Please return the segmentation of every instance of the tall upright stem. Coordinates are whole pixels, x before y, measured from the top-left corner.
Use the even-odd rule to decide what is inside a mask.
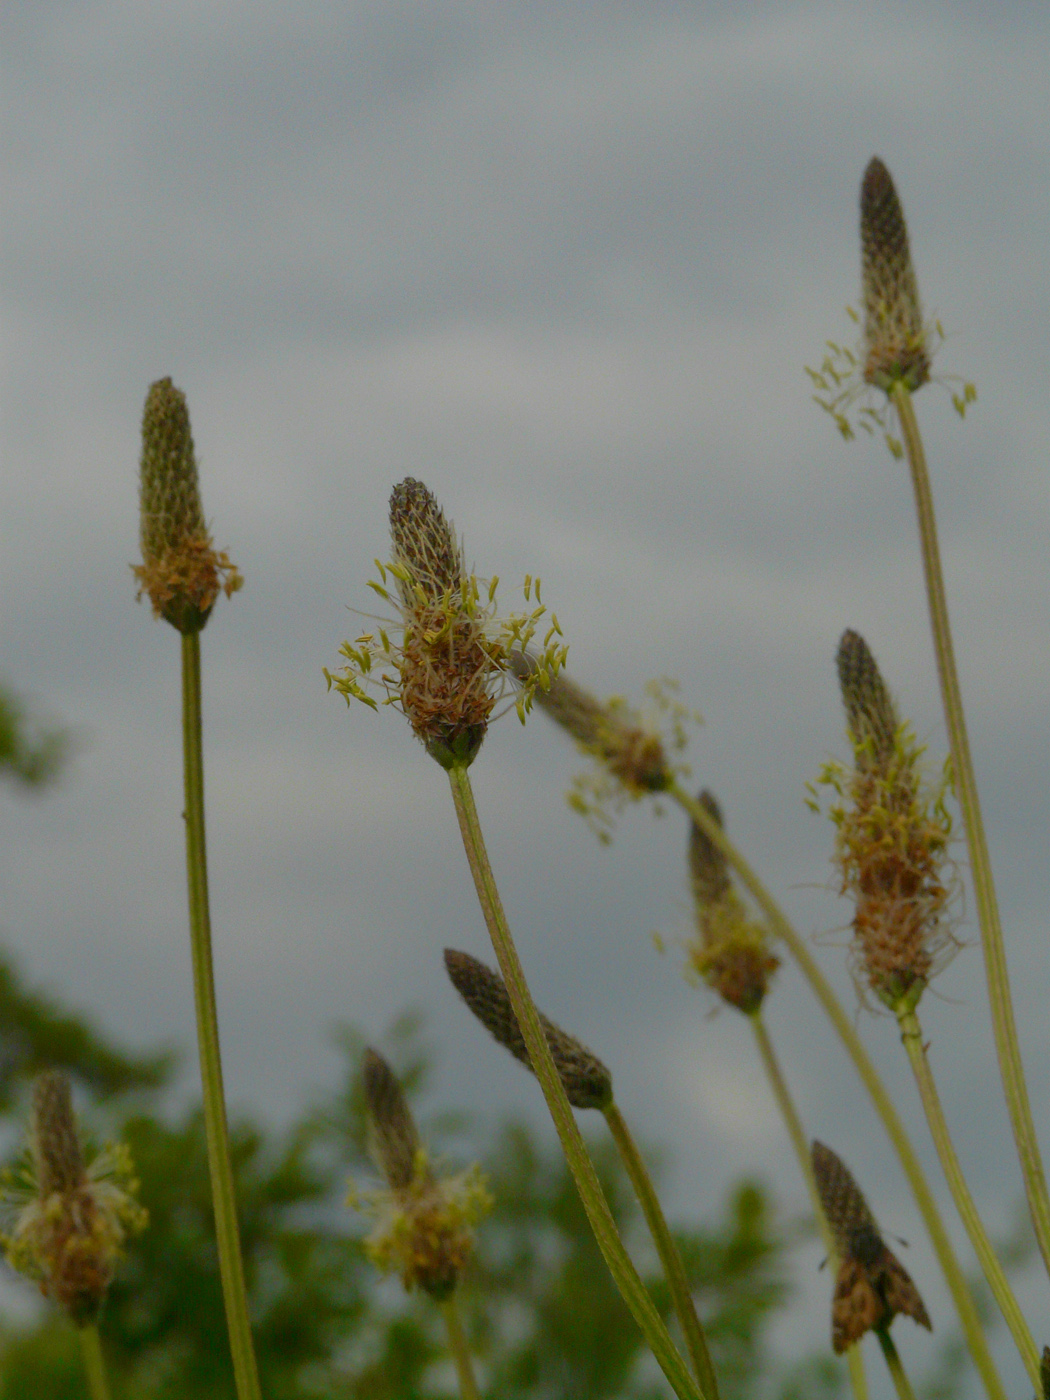
[[[937,1152],[960,1217],[977,1255],[986,1279],[1005,1320],[1034,1385],[1039,1387],[1039,1356],[1033,1339],[974,1203],[957,1157],[923,1044],[919,1022],[914,1010],[900,1009],[897,1014],[902,1041],[909,1058]]]
[[[993,1026],[1000,1071],[1024,1179],[1031,1217],[1046,1269],[1050,1274],[1050,1200],[1026,1085],[1015,1024],[1000,917],[978,795],[955,660],[938,545],[933,499],[922,441],[910,392],[898,381],[890,396],[898,412],[915,498],[927,595],[945,718],[949,734],[955,786],[964,818],[983,947]]]
[[[183,723],[186,847],[193,977],[206,1135],[218,1253],[233,1367],[238,1400],[262,1400],[251,1332],[237,1220],[223,1086],[212,958],[205,833],[200,645],[199,632],[182,633],[182,713]]]
[[[784,1120],[810,1197],[815,1219],[827,1256],[832,1278],[837,1276],[839,1260],[835,1242],[822,1205],[813,1169],[809,1146],[799,1115],[781,1070],[760,1008],[749,1015],[760,1058],[776,1102]],[[867,1400],[868,1393],[861,1346],[857,1342],[845,1352],[855,1400]]]
[[[464,846],[482,910],[516,1018],[529,1051],[532,1067],[541,1085],[568,1164],[596,1240],[614,1280],[660,1366],[680,1400],[712,1400],[691,1377],[623,1245],[558,1074],[509,929],[486,850],[466,765],[456,762],[447,770]]]
[[[480,1394],[477,1387],[469,1348],[463,1327],[458,1304],[457,1294],[454,1290],[440,1305],[445,1320],[450,1350],[456,1370],[461,1400],[480,1400]]]
[[[676,782],[668,791],[727,860],[763,914],[772,932],[786,945],[835,1028],[867,1090],[900,1159],[955,1304],[969,1350],[991,1400],[1007,1400],[994,1365],[976,1307],[921,1166],[893,1104],[852,1023],[808,949],[760,878],[709,812]]]
[[[915,1393],[905,1372],[898,1353],[887,1326],[877,1330],[877,1336],[889,1371],[897,1392],[898,1400],[916,1400]]]
[[[98,1329],[94,1323],[77,1329],[91,1400],[110,1400],[110,1392]]]
[[[673,1240],[651,1178],[631,1133],[614,1100],[610,1100],[602,1110],[624,1166],[633,1185],[662,1264],[693,1366],[704,1390],[711,1400],[718,1400],[719,1388],[703,1330],[696,1312],[681,1256]]]

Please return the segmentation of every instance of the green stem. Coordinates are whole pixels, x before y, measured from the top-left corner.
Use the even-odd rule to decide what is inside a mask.
[[[454,1291],[440,1306],[445,1320],[450,1350],[457,1374],[461,1400],[481,1400],[475,1379],[471,1357],[458,1306],[457,1295]]]
[[[1036,1387],[1040,1384],[1039,1357],[1034,1341],[985,1230],[966,1183],[956,1155],[922,1040],[919,1022],[915,1011],[901,1008],[896,1012],[903,1042],[909,1058],[935,1145],[959,1214],[991,1289],[1026,1367]]]
[[[867,1090],[900,1159],[955,1304],[967,1345],[991,1400],[1008,1400],[992,1359],[976,1307],[921,1166],[895,1108],[850,1019],[807,948],[760,879],[711,814],[676,782],[668,792],[727,859],[765,918],[772,932],[786,945],[835,1028]]]
[[[810,1150],[800,1119],[782,1073],[760,1009],[749,1015],[760,1057],[776,1102],[784,1120],[810,1197],[815,1219],[827,1257],[832,1279],[837,1276],[839,1260],[834,1239],[825,1215],[814,1175]],[[861,1347],[855,1344],[846,1351],[854,1400],[867,1400],[868,1391]]]
[[[80,1341],[82,1356],[91,1400],[110,1400],[110,1393],[97,1325],[92,1324],[77,1329]]]
[[[905,1372],[895,1345],[890,1335],[888,1326],[876,1330],[876,1332],[886,1363],[900,1400],[916,1400],[915,1393]]]
[[[670,1288],[675,1309],[696,1374],[706,1395],[712,1400],[718,1400],[719,1388],[703,1329],[698,1317],[681,1257],[670,1231],[649,1173],[633,1138],[614,1100],[610,1100],[602,1110],[624,1166],[640,1204],[663,1267]]]
[[[1025,1081],[1013,1011],[1001,923],[976,784],[954,654],[938,544],[931,486],[911,393],[899,382],[890,395],[898,412],[914,490],[928,600],[944,712],[950,740],[955,787],[964,818],[983,947],[991,1011],[1001,1076],[1025,1183],[1030,1212],[1045,1267],[1050,1274],[1050,1200]]]
[[[466,766],[456,761],[447,771],[465,850],[482,910],[512,1006],[578,1190],[596,1240],[615,1283],[633,1315],[657,1361],[680,1400],[711,1400],[690,1376],[625,1249],[558,1075],[507,923],[485,846]]]
[[[218,1253],[233,1367],[238,1400],[260,1400],[261,1394],[251,1333],[238,1230],[222,1076],[212,958],[205,839],[200,646],[199,632],[182,634],[182,681],[186,846],[193,976],[206,1133]]]

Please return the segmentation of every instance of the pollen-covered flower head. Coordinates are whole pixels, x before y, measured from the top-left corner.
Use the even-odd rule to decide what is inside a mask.
[[[847,306],[848,315],[863,327],[860,344],[853,347],[828,340],[820,368],[805,368],[816,390],[815,400],[833,419],[844,439],[851,440],[857,425],[870,434],[881,430],[894,457],[901,457],[904,447],[892,430],[896,414],[890,397],[898,385],[913,393],[930,380],[933,357],[945,339],[939,320],[924,322],[902,208],[890,173],[881,158],[873,157],[866,168],[861,182],[860,217],[863,318]],[[976,399],[975,385],[950,375],[945,382],[956,381],[961,388],[952,391],[952,403],[961,417]]]
[[[688,967],[728,1004],[747,1014],[755,1013],[761,1005],[780,960],[771,952],[769,932],[764,925],[750,918],[736,891],[725,855],[698,822],[692,822],[688,854],[696,930],[695,936],[686,943]],[[713,795],[704,789],[697,801],[718,828],[723,826],[721,811]]]
[[[859,1187],[841,1159],[822,1143],[813,1141],[811,1159],[820,1200],[840,1259],[832,1303],[832,1343],[835,1353],[846,1351],[868,1331],[888,1328],[895,1314],[905,1314],[930,1331],[933,1327],[916,1287],[895,1255],[887,1248]]]
[[[466,1005],[497,1042],[529,1069],[534,1068],[503,979],[481,961],[464,952],[445,948],[444,959],[449,978]],[[603,1108],[611,1102],[613,1095],[611,1073],[603,1063],[574,1037],[562,1030],[541,1014],[539,1019],[569,1102],[576,1109]]]
[[[143,564],[132,568],[142,593],[149,595],[155,616],[162,616],[182,633],[198,632],[205,624],[221,588],[230,597],[244,582],[225,552],[216,552],[204,519],[186,397],[167,377],[155,382],[148,391],[143,416],[140,473],[140,538]]]
[[[473,1227],[493,1204],[478,1166],[453,1176],[440,1176],[432,1169],[402,1090],[389,1064],[371,1048],[365,1053],[364,1084],[367,1125],[371,1153],[386,1182],[386,1188],[362,1192],[351,1188],[347,1204],[372,1216],[376,1224],[364,1243],[369,1257],[382,1272],[398,1272],[407,1291],[419,1287],[438,1300],[452,1293],[473,1250]]]
[[[945,963],[958,946],[952,930],[952,907],[957,894],[957,880],[948,855],[952,821],[944,803],[951,782],[948,768],[937,787],[928,785],[921,767],[922,752],[907,725],[900,723],[895,707],[868,646],[860,635],[847,629],[838,647],[837,666],[853,753],[852,770],[829,763],[820,778],[840,799],[829,812],[837,828],[835,858],[841,874],[840,892],[854,901],[853,946],[857,971],[879,999],[895,1011],[915,1005],[928,981]]]
[[[95,1320],[129,1235],[145,1228],[146,1214],[134,1199],[138,1188],[125,1147],[111,1147],[86,1164],[72,1108],[69,1080],[59,1072],[46,1072],[35,1081],[27,1158],[20,1171],[3,1191],[5,1212],[11,1221],[0,1239],[11,1267],[37,1281],[41,1291],[81,1327]]]
[[[390,500],[392,558],[386,565],[377,562],[381,580],[370,585],[386,601],[399,606],[398,625],[366,633],[340,648],[349,663],[337,676],[325,671],[328,682],[348,700],[353,697],[374,707],[376,703],[365,687],[371,682],[385,694],[383,702],[400,707],[429,753],[445,767],[472,761],[482,743],[495,707],[504,692],[511,651],[532,641],[547,611],[540,599],[540,581],[525,578],[525,600],[536,604],[530,612],[499,619],[495,603],[497,579],[485,586],[463,566],[462,552],[453,530],[431,492],[420,482],[408,477],[393,489]],[[538,673],[516,700],[519,716],[523,721],[537,687],[550,684],[567,654],[556,619],[552,613],[543,639]],[[388,575],[395,581],[394,593],[387,586]]]
[[[594,761],[593,770],[578,776],[569,795],[570,805],[582,814],[601,841],[608,842],[617,816],[627,803],[669,790],[679,776],[688,775],[688,766],[670,757],[684,750],[688,741],[687,722],[700,724],[700,716],[677,700],[677,683],[669,679],[650,681],[646,687],[648,703],[642,713],[618,695],[602,702],[560,671],[534,692],[534,703],[573,738],[581,751]],[[511,656],[511,663],[520,684],[527,685],[534,679],[540,660],[523,651]]]

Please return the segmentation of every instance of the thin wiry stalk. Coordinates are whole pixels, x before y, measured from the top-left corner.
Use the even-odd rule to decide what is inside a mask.
[[[978,1213],[961,1170],[923,1044],[919,1021],[915,1011],[901,1009],[898,1014],[901,1037],[910,1061],[933,1138],[946,1178],[961,1219],[977,1255],[986,1279],[1000,1309],[1034,1385],[1040,1386],[1039,1355],[1033,1338]]]
[[[798,1113],[783,1075],[760,1008],[749,1015],[760,1058],[776,1102],[783,1118],[810,1197],[815,1219],[826,1253],[832,1277],[837,1275],[839,1260],[834,1238],[824,1213],[814,1174],[809,1146]],[[868,1391],[861,1347],[856,1343],[845,1352],[855,1400],[867,1400]]]
[[[456,1370],[461,1400],[480,1400],[480,1394],[477,1387],[470,1352],[459,1311],[457,1294],[454,1290],[442,1303],[441,1308],[446,1326],[450,1351]]]
[[[903,384],[897,383],[890,396],[898,412],[915,497],[927,594],[944,712],[949,735],[956,791],[963,813],[982,940],[992,1019],[1003,1087],[1025,1183],[1031,1217],[1045,1267],[1050,1274],[1050,1200],[1023,1069],[1013,1011],[1001,924],[971,755],[953,647],[937,535],[931,485],[911,394]]]
[[[696,1312],[681,1257],[672,1237],[650,1176],[631,1134],[614,1100],[610,1100],[602,1109],[622,1162],[630,1178],[661,1260],[692,1363],[705,1393],[713,1400],[718,1400],[719,1388],[703,1329]]]
[[[715,820],[678,782],[667,791],[725,856],[764,915],[773,933],[787,946],[840,1037],[869,1094],[900,1159],[953,1298],[968,1347],[989,1396],[996,1400],[1008,1400],[990,1353],[976,1307],[921,1166],[895,1108],[850,1019],[807,948],[761,880]]]
[[[97,1325],[91,1324],[78,1329],[82,1355],[91,1400],[110,1400],[110,1392]]]
[[[456,761],[447,769],[464,846],[480,903],[500,969],[566,1157],[597,1242],[613,1278],[656,1359],[680,1400],[713,1400],[690,1375],[624,1247],[555,1066],[505,916],[483,838],[467,767]]]
[[[238,1400],[262,1400],[248,1312],[247,1295],[240,1245],[224,1095],[212,958],[205,833],[200,650],[199,631],[182,633],[182,680],[186,841],[190,928],[194,987],[206,1133],[220,1270]]]
[[[879,1328],[876,1333],[889,1371],[894,1383],[899,1400],[916,1400],[915,1393],[906,1374],[888,1328]]]

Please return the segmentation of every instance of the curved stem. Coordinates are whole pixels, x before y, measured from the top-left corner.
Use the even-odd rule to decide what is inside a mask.
[[[894,1343],[890,1335],[888,1327],[883,1327],[876,1332],[886,1363],[900,1400],[916,1400],[915,1393],[904,1370]]]
[[[205,1123],[218,1253],[233,1367],[238,1400],[260,1400],[260,1389],[251,1331],[238,1229],[223,1085],[212,959],[205,834],[200,647],[199,632],[182,634],[182,680],[186,847],[193,976]]]
[[[656,1359],[680,1400],[710,1400],[690,1375],[624,1247],[556,1069],[505,916],[484,843],[467,769],[460,761],[447,769],[461,834],[478,897],[509,996],[556,1129],[595,1238],[613,1278]]]
[[[919,1022],[915,1010],[897,1011],[902,1040],[909,1058],[932,1135],[946,1178],[961,1219],[977,1255],[986,1279],[1005,1320],[1034,1385],[1040,1385],[1039,1357],[1034,1341],[986,1232],[966,1183],[953,1145],[922,1040]]]
[[[1050,1200],[1025,1081],[1013,1011],[1001,924],[971,755],[955,661],[939,552],[932,494],[920,433],[910,392],[898,382],[890,396],[898,412],[915,496],[927,593],[944,712],[950,740],[955,786],[964,818],[978,914],[998,1060],[1033,1223],[1045,1267],[1050,1274]]]
[[[471,1357],[458,1306],[457,1295],[455,1290],[441,1305],[449,1341],[449,1346],[457,1374],[461,1400],[481,1400],[475,1379]]]
[[[91,1400],[110,1400],[110,1393],[97,1325],[92,1324],[78,1329],[83,1361]]]
[[[1006,1400],[1006,1393],[995,1369],[976,1307],[921,1166],[895,1108],[849,1017],[806,946],[757,874],[706,809],[675,782],[668,791],[727,860],[766,919],[772,932],[786,945],[835,1028],[867,1090],[900,1159],[955,1304],[967,1345],[991,1400]]]
[[[670,1288],[675,1309],[695,1371],[706,1394],[712,1400],[718,1400],[719,1388],[703,1330],[697,1314],[682,1260],[669,1229],[649,1173],[633,1138],[614,1100],[610,1100],[602,1110],[622,1161],[634,1188],[662,1264]]]
[[[833,1279],[837,1276],[839,1259],[834,1240],[823,1209],[813,1170],[809,1146],[798,1114],[782,1073],[760,1008],[749,1015],[761,1060],[774,1096],[788,1131],[811,1201],[815,1220],[827,1255],[829,1268]],[[861,1346],[856,1343],[846,1351],[854,1400],[867,1400],[868,1393]]]

